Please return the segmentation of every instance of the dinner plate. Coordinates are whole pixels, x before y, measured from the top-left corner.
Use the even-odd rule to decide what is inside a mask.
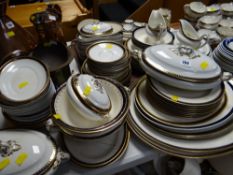
[[[191,140],[179,139],[171,137],[164,135],[152,127],[152,126],[145,124],[141,118],[139,118],[137,114],[135,109],[134,102],[135,90],[133,90],[131,94],[130,101],[131,99],[129,115],[130,113],[130,120],[132,120],[143,132],[146,135],[154,140],[160,142],[161,146],[163,144],[170,146],[169,147],[187,150],[190,151],[201,151],[220,150],[226,147],[232,146],[233,142],[233,130],[232,130],[224,135],[213,138],[201,140]],[[233,102],[232,104],[232,100],[225,108],[232,108]],[[232,94],[232,86],[230,90]]]
[[[189,128],[192,133],[191,127],[193,130],[193,132],[205,132],[210,129],[214,129],[219,128],[225,125],[231,121],[232,121],[233,115],[232,116],[233,109],[232,105],[233,103],[233,99],[229,97],[233,94],[232,85],[228,83],[225,83],[225,91],[227,100],[223,108],[215,115],[207,120],[202,119],[198,121],[193,118],[183,118],[182,116],[178,117],[174,117],[173,115],[169,115],[162,112],[157,108],[153,105],[152,100],[154,100],[147,97],[146,92],[146,82],[142,80],[137,86],[135,91],[139,91],[137,93],[133,94],[135,97],[135,102],[138,107],[139,110],[147,116],[158,123],[159,123],[173,127],[182,128]]]
[[[124,56],[124,48],[119,45],[115,43],[109,42],[105,42],[107,43],[98,43],[89,48],[87,51],[88,58],[95,62],[102,63],[108,63],[115,62],[121,60]]]
[[[123,30],[123,28],[121,24],[116,22],[112,22],[106,21],[104,23],[111,26],[112,28],[113,29],[109,32],[104,33],[100,35],[95,35],[86,33],[82,31],[82,28],[87,25],[90,24],[94,23],[98,23],[102,21],[100,21],[95,19],[86,19],[82,21],[77,25],[77,29],[80,35],[81,34],[83,36],[89,37],[108,36],[114,35],[122,32]]]
[[[73,157],[74,161],[81,164],[85,166],[92,167],[102,166],[111,163],[120,157],[122,154],[121,152],[126,149],[129,136],[128,130],[126,126],[127,125],[122,125],[120,128],[113,132],[109,134],[102,137],[89,139],[82,139],[67,135],[64,135],[64,138],[65,144],[67,148]]]
[[[110,32],[112,30],[112,26],[110,24],[102,22],[95,22],[91,23],[88,23],[90,24],[84,25],[81,29],[82,31],[88,34],[100,35],[104,33]]]
[[[11,100],[16,102],[25,101],[33,98],[39,95],[45,88],[48,81],[48,74],[46,69],[44,65],[43,66],[40,62],[30,59],[26,58],[24,59],[20,59],[11,61],[2,66],[0,77],[0,90],[2,95]]]
[[[220,98],[224,91],[224,85],[219,85],[212,89],[204,91],[192,91],[184,90],[172,87],[172,86],[165,85],[165,84],[158,81],[152,80],[154,79],[149,79],[149,84],[153,86],[156,90],[158,92],[165,98],[170,101],[176,102],[179,103],[186,103],[192,105],[199,104],[206,104],[212,101],[212,102],[216,100],[218,98]],[[176,99],[173,98],[176,97]]]
[[[229,146],[221,149],[207,150],[187,150],[183,148],[179,148],[167,145],[160,142],[147,135],[129,118],[128,117],[128,122],[131,129],[143,142],[155,149],[163,152],[167,154],[173,155],[178,157],[189,158],[209,158],[218,157],[231,154],[233,152],[232,149],[232,145]]]
[[[70,131],[78,136],[92,137],[96,135],[102,135],[109,132],[113,130],[123,122],[126,116],[128,108],[128,95],[125,89],[116,82],[112,80],[101,77],[97,79],[102,83],[102,84],[106,91],[112,104],[113,108],[109,111],[108,116],[104,120],[96,121],[92,121],[88,120],[80,113],[73,107],[66,92],[66,86],[61,87],[54,99],[52,103],[54,116],[53,119],[56,124],[62,128],[64,132]]]

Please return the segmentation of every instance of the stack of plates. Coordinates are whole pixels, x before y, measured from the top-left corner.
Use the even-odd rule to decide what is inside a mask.
[[[55,93],[55,89],[53,84],[50,80],[50,76],[46,66],[44,64],[29,57],[20,57],[5,63],[1,68],[0,79],[1,105],[4,116],[14,121],[23,125],[29,125],[33,124],[37,125],[43,122],[49,117],[50,113],[50,103],[52,98]]]
[[[86,48],[90,46],[92,44],[99,41],[104,40],[115,41],[113,42],[122,43],[123,41],[123,35],[122,33],[123,29],[121,24],[120,23],[112,22],[102,22],[98,20],[94,19],[85,19],[79,23],[77,27],[78,33],[76,40],[77,44],[76,45],[76,49],[79,56],[80,61],[82,62],[85,60],[86,56]]]
[[[85,73],[107,77],[114,79],[120,82],[125,85],[127,85],[130,83],[131,73],[131,66],[130,61],[129,54],[126,48],[120,44],[114,42],[106,41],[100,41],[102,42],[95,43],[88,47],[86,51],[87,51],[87,59],[84,63],[82,67],[82,72]]]
[[[220,155],[230,151],[233,146],[231,139],[233,132],[233,100],[230,98],[233,93],[232,88],[232,84],[221,81],[221,69],[212,59],[198,52],[179,48],[171,45],[160,45],[147,48],[144,52],[142,61],[140,63],[142,67],[147,74],[147,77],[142,78],[131,93],[130,115],[128,121],[131,128],[143,141],[152,146],[168,153],[184,157],[211,157]],[[226,137],[227,137],[231,138],[227,142]]]
[[[71,155],[74,162],[80,165],[88,167],[97,167],[109,164],[115,161],[121,157],[128,146],[129,134],[127,127],[125,124],[125,119],[127,115],[129,104],[128,94],[124,87],[115,81],[107,78],[96,77],[84,74],[74,75],[68,80],[67,84],[62,86],[58,91],[52,103],[52,109],[54,114],[53,121],[60,129],[64,135],[64,140],[67,148]],[[107,105],[107,113],[97,112],[97,108],[106,108]]]
[[[147,144],[155,148],[170,154],[183,157],[196,158],[207,158],[224,155],[232,152],[233,144],[233,131],[232,127],[233,115],[233,102],[231,97],[233,94],[232,83],[225,83],[225,91],[227,99],[226,103],[221,110],[212,117],[206,120],[197,122],[194,118],[180,118],[165,114],[162,112],[152,104],[150,98],[146,93],[146,80],[142,80],[131,92],[131,99],[130,110],[128,119],[128,123],[135,134]],[[141,100],[139,106],[138,103],[138,99]],[[153,102],[157,102],[155,98]]]
[[[216,47],[213,53],[213,57],[218,64],[219,64],[222,69],[228,72],[233,72],[233,38],[226,38]]]

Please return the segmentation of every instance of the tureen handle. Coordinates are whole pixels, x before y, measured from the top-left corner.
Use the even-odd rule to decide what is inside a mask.
[[[202,42],[201,45],[198,47],[201,48],[206,45],[209,41],[209,35],[204,34],[204,35],[201,36],[201,42],[203,38],[204,40],[203,44]]]
[[[233,74],[229,72],[223,72],[222,77],[223,82],[224,81],[228,81],[232,79],[233,78]]]
[[[192,56],[194,52],[192,48],[182,45],[181,44],[178,48],[178,51],[181,56],[186,55],[190,57]]]
[[[53,165],[53,169],[59,168],[58,167],[60,164],[65,162],[69,160],[70,158],[70,154],[61,150],[62,149],[59,149],[57,154],[56,159]]]

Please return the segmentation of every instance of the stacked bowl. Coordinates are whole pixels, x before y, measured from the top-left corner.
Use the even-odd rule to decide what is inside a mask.
[[[1,96],[0,105],[2,109],[4,116],[12,120],[17,123],[21,124],[25,126],[31,126],[33,127],[43,123],[46,119],[47,120],[50,114],[50,103],[54,94],[55,94],[55,89],[46,66],[42,62],[35,60],[30,57],[18,57],[18,58],[11,60],[7,62],[1,67],[0,72],[0,90]]]
[[[125,85],[127,85],[130,83],[131,75],[131,62],[129,54],[126,48],[122,45],[115,42],[105,41],[100,41],[102,42],[95,43],[88,47],[86,51],[87,59],[84,63],[82,67],[82,72],[85,73],[107,77],[114,79],[120,82]]]
[[[123,33],[122,35],[123,30],[122,26],[120,23],[112,22],[103,22],[96,19],[85,19],[79,23],[77,27],[78,33],[75,40],[77,53],[82,64],[86,57],[86,48],[90,46],[92,44],[99,41],[104,40],[114,41],[118,43],[123,43]]]
[[[233,70],[233,38],[231,37],[232,38],[227,38],[222,41],[215,49],[213,53],[213,57],[214,59],[220,66],[224,71],[231,72],[232,74]]]
[[[142,78],[136,86],[132,90],[130,100],[131,100],[128,121],[129,126],[136,135],[146,143],[151,146],[167,153],[183,157],[197,158],[198,157],[212,157],[221,155],[232,151],[233,143],[232,139],[233,137],[233,101],[231,97],[233,93],[233,89],[232,82],[222,82],[223,76],[220,68],[211,58],[191,49],[172,45],[160,45],[150,47],[145,50],[140,64],[147,75],[147,77]]]
[[[97,167],[109,164],[120,158],[126,149],[129,141],[129,133],[125,121],[127,115],[129,103],[128,94],[124,87],[119,83],[110,79],[86,74],[81,74],[77,75],[74,75],[69,78],[67,84],[62,86],[58,91],[52,103],[52,110],[54,114],[53,121],[59,127],[63,134],[65,144],[69,152],[71,153],[73,161],[80,165],[88,167]]]

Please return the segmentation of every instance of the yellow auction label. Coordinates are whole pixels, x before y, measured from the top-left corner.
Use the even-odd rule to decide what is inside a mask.
[[[36,9],[37,11],[41,11],[43,9],[41,7],[37,7]]]
[[[208,62],[207,61],[203,61],[200,65],[200,66],[202,70],[206,70],[208,67]]]
[[[53,115],[55,119],[61,119],[61,115],[59,114],[55,114]]]
[[[91,92],[92,89],[91,86],[87,85],[84,89],[83,94],[84,96],[88,96]]]
[[[1,161],[0,162],[0,171],[6,168],[10,163],[10,159],[8,158],[6,158]]]
[[[14,31],[9,31],[8,33],[7,31],[7,36],[10,37],[16,36],[15,35]]]
[[[97,25],[93,25],[95,26],[92,26],[91,30],[93,31],[97,31],[99,28],[99,26]]]
[[[211,7],[210,10],[210,12],[213,12],[217,10],[215,7]]]
[[[24,81],[20,83],[19,82],[18,87],[20,89],[22,89],[29,85],[29,82],[28,81]]]
[[[179,99],[179,97],[175,95],[172,95],[171,97],[172,101],[177,102]]]
[[[26,153],[23,153],[19,154],[15,161],[16,164],[20,166],[24,164],[24,163],[28,157],[28,154]]]
[[[111,44],[107,44],[106,47],[108,49],[112,49],[113,47],[113,45]]]

